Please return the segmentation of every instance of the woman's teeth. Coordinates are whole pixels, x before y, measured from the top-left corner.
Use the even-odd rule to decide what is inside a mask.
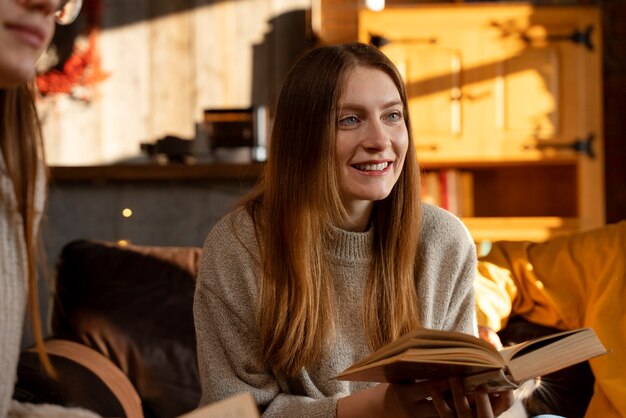
[[[355,164],[354,167],[359,170],[364,171],[381,171],[388,167],[389,163],[385,162],[386,163],[372,164]]]

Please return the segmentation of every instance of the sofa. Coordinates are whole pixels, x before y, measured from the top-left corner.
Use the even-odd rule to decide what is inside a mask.
[[[140,399],[141,415],[147,418],[166,418],[178,416],[196,407],[199,401],[200,390],[195,347],[192,306],[196,272],[201,249],[197,248],[178,247],[122,246],[108,242],[89,240],[77,240],[64,245],[56,265],[56,283],[53,301],[50,339],[74,342],[108,359],[129,381]],[[87,407],[105,416],[128,416],[128,414],[114,414],[98,405],[90,404],[85,396],[74,396],[65,389],[39,391],[37,400],[33,395],[42,384],[34,379],[33,367],[23,367],[38,360],[28,349],[20,362],[16,392],[25,400],[23,393],[30,393],[30,402],[46,402]],[[54,392],[67,394],[65,400],[47,395]]]
[[[201,249],[194,247],[121,246],[114,243],[90,240],[77,240],[64,246],[57,263],[56,291],[54,297],[49,344],[60,341],[71,344],[107,365],[106,376],[117,370],[114,380],[118,388],[117,392],[106,391],[102,387],[111,387],[110,378],[107,385],[102,378],[80,379],[71,378],[64,381],[46,382],[35,354],[28,350],[23,353],[18,372],[16,397],[33,402],[47,402],[85,407],[106,416],[123,416],[131,418],[168,418],[178,416],[195,408],[200,398],[200,388],[196,356],[196,347],[192,308],[195,281]],[[544,390],[535,391],[528,399],[528,408],[535,414],[551,412],[568,417],[582,416],[593,391],[593,376],[587,364],[583,363],[543,378]],[[513,343],[556,331],[513,317],[500,335],[505,343]],[[67,362],[86,364],[70,359],[76,351],[66,350],[64,359],[52,354],[52,361],[61,373],[77,374],[76,370],[68,372]],[[82,386],[84,394],[69,390],[68,386]],[[81,375],[98,375],[92,370],[86,370]]]

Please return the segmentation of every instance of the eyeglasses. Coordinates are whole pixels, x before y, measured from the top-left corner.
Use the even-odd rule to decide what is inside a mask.
[[[72,23],[77,17],[81,9],[83,1],[81,0],[61,0],[59,7],[55,13],[55,17],[57,24],[62,25],[68,25]]]

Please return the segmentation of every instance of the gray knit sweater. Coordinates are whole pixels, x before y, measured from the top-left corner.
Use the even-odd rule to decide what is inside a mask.
[[[0,151],[0,417],[5,417],[8,411],[13,391],[21,341],[23,322],[27,297],[27,262],[25,244],[23,234],[22,218],[18,210],[18,205],[13,184],[8,174],[4,159]],[[37,208],[41,209],[43,201],[39,199]],[[41,188],[41,195],[45,192]]]
[[[205,243],[195,295],[194,310],[202,394],[201,404],[206,404],[246,391],[252,393],[265,417],[335,417],[337,399],[364,388],[369,384],[333,380],[334,376],[369,353],[362,324],[362,296],[371,251],[372,231],[359,233],[337,230],[330,251],[335,282],[336,298],[339,302],[335,342],[315,365],[301,371],[297,377],[290,378],[274,373],[270,366],[258,360],[258,333],[255,315],[260,271],[259,252],[251,219],[245,210],[240,208],[226,216],[210,232]],[[424,204],[416,280],[422,326],[429,328],[454,330],[475,334],[474,299],[472,286],[476,261],[474,245],[467,230],[456,217],[436,207]]]
[[[52,405],[42,405],[20,404],[12,400],[20,349],[28,289],[27,274],[27,259],[23,229],[22,217],[19,212],[14,186],[8,174],[4,158],[0,151],[0,418],[28,418],[32,417],[67,418],[97,418],[96,414],[77,408],[63,408]],[[36,214],[35,225],[38,225],[44,207],[45,185],[42,166],[39,173],[35,198],[35,208]]]

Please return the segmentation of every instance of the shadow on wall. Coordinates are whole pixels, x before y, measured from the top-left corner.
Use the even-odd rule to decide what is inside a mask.
[[[105,14],[102,24],[102,29],[109,29],[138,23],[147,20],[157,19],[189,10],[218,4],[226,0],[151,0],[139,2],[123,0],[111,0],[106,2],[106,7],[109,7],[116,12]],[[103,0],[85,0],[85,6],[88,2],[97,7]],[[229,1],[238,1],[236,0],[227,0]]]
[[[253,46],[253,63],[251,101],[252,105],[266,105],[272,114],[282,85],[289,70],[296,60],[302,53],[316,44],[316,40],[310,27],[308,11],[301,9],[283,13],[273,18],[268,22],[272,28],[265,36],[263,42]]]

